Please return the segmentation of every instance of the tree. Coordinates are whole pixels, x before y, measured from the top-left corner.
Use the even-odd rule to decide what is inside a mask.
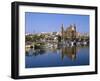
[[[25,41],[28,41],[32,42],[32,37],[28,35],[26,36],[25,37]]]
[[[61,42],[61,37],[62,36],[58,35],[58,42]]]

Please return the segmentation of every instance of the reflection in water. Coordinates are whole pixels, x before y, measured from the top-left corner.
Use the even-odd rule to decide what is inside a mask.
[[[67,66],[82,65],[89,65],[89,48],[88,46],[80,47],[72,46],[74,47],[62,47],[58,48],[52,47],[54,48],[39,49],[35,49],[35,50],[32,48],[27,48],[26,52],[25,63],[26,68],[42,67],[47,67],[62,66]]]
[[[63,60],[64,56],[66,56],[73,60],[76,58],[76,47],[65,47],[61,49],[62,53],[61,52],[62,58]]]
[[[60,51],[58,52],[62,51],[61,52],[60,55],[61,53],[61,57],[62,61],[65,56],[66,56],[73,60],[75,60],[76,56],[76,53],[78,49],[78,48],[74,46],[72,47],[63,47],[59,49],[55,48],[47,49],[36,49],[34,50],[33,48],[29,48],[29,49],[30,50],[26,51],[26,55],[29,56],[33,55],[34,56],[43,55],[41,54],[46,54],[46,52],[51,51],[56,54],[57,54],[57,51]]]
[[[40,55],[45,54],[45,50],[43,49],[38,49],[34,50],[33,48],[29,48],[28,52],[27,50],[26,52],[26,56],[32,56],[30,55],[36,56]]]

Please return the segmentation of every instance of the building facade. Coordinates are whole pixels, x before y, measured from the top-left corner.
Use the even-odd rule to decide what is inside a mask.
[[[65,29],[64,28],[62,23],[61,31],[62,35],[61,33],[62,40],[72,40],[76,39],[76,34],[77,36],[76,32],[77,34],[76,29],[76,25],[74,24],[75,25],[71,25]]]

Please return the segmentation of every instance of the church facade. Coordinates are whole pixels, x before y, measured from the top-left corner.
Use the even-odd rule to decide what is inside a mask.
[[[65,29],[64,28],[62,23],[61,32],[61,36],[62,40],[75,40],[77,36],[76,27],[75,23],[74,25],[71,25]]]

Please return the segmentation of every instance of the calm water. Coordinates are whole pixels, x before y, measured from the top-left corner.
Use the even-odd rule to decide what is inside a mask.
[[[85,47],[87,46],[83,47],[65,47],[57,49],[55,48],[43,49],[39,50],[41,49],[36,50],[30,49],[29,50],[26,54],[25,59],[25,67],[28,68],[43,67],[51,67],[66,66],[74,66],[85,65],[89,65],[89,47]]]

